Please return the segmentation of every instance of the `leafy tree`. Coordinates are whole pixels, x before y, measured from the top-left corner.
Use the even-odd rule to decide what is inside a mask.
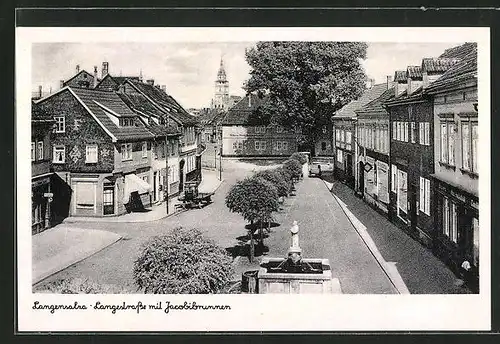
[[[301,176],[302,172],[302,166],[297,160],[293,159],[287,159],[283,164],[283,168],[287,171],[288,171],[292,179],[297,179]]]
[[[284,197],[288,196],[289,190],[289,184],[287,180],[284,175],[275,169],[270,170],[263,170],[258,172],[253,175],[255,176],[264,179],[272,183],[276,188],[278,193],[278,197]]]
[[[302,128],[301,144],[307,144],[311,146],[321,129],[328,124],[332,115],[343,106],[360,96],[365,86],[366,76],[361,64],[361,60],[366,58],[367,43],[357,42],[258,42],[255,47],[246,50],[246,59],[251,68],[249,80],[245,83],[245,89],[249,92],[256,92],[261,95],[268,95],[270,101],[264,103],[256,115],[262,119],[278,123],[285,127],[294,129]]]
[[[254,229],[253,225],[258,221],[262,224],[262,222],[270,221],[272,213],[279,210],[278,196],[278,192],[275,186],[270,182],[264,179],[257,177],[248,177],[243,180],[239,181],[232,186],[226,197],[225,202],[230,211],[238,213],[243,216],[245,220],[250,222],[249,230],[250,242],[250,250],[249,259],[251,263],[254,260],[255,250],[253,234]],[[262,227],[261,229],[261,240],[262,238]]]
[[[294,152],[290,157],[290,159],[297,160],[300,164],[304,164],[309,161],[306,154],[298,152]]]
[[[196,229],[186,229],[178,227],[164,235],[151,238],[144,246],[142,251],[134,263],[133,273],[134,279],[139,289],[143,289],[145,293],[150,292],[157,294],[199,294],[216,293],[226,286],[232,275],[232,260],[229,254],[223,249],[210,240],[203,237],[201,232]]]

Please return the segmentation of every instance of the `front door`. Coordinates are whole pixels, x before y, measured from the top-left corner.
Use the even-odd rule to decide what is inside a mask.
[[[361,160],[359,163],[359,192],[363,194],[364,192],[364,164]]]
[[[115,199],[114,194],[114,185],[110,184],[106,185],[104,185],[103,194],[103,214],[106,215],[110,215],[114,214]]]

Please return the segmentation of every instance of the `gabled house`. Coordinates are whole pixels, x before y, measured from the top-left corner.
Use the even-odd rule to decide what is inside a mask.
[[[220,123],[221,130],[222,156],[226,158],[282,158],[289,157],[292,153],[297,151],[297,137],[294,131],[285,128],[279,125],[272,124],[268,121],[261,120],[258,115],[259,110],[269,99],[265,96],[260,97],[258,94],[249,93],[228,111],[224,118]]]
[[[132,110],[127,106],[115,92],[67,86],[36,103],[41,109],[54,118],[55,126],[52,135],[52,161],[53,169],[62,183],[71,189],[68,216],[92,216],[97,217],[123,214],[129,211],[151,206],[151,187],[152,171],[151,167],[152,149],[155,137]]]
[[[390,197],[389,215],[392,220],[408,231],[408,233],[428,247],[432,247],[435,236],[433,218],[435,209],[430,176],[434,171],[433,107],[431,98],[424,95],[423,91],[458,61],[451,58],[423,58],[420,66],[409,66],[406,71],[406,89],[402,91],[398,84],[398,94],[384,102],[389,114],[391,130],[390,161],[391,176],[390,181],[391,190]],[[401,76],[402,72],[395,72]]]
[[[179,163],[176,169],[172,170],[169,180],[176,180],[177,177],[179,182],[178,188],[180,192],[183,190],[185,181],[192,181],[196,180],[201,181],[201,155],[205,148],[199,143],[201,130],[198,119],[194,116],[188,113],[175,99],[164,91],[154,85],[154,80],[148,80],[146,83],[134,80],[128,79],[119,87],[118,93],[122,93],[129,96],[140,95],[151,103],[157,109],[161,111],[155,115],[150,114],[157,119],[160,124],[174,125],[181,134],[179,144]]]
[[[31,182],[32,190],[32,234],[38,233],[50,227],[53,223],[53,212],[51,208],[51,204],[53,200],[52,178],[51,157],[51,145],[50,136],[54,123],[54,119],[48,114],[35,104],[32,104],[31,121],[31,170],[32,178]]]
[[[356,134],[359,153],[357,164],[356,184],[359,186],[359,192],[368,203],[387,214],[389,205],[389,119],[389,115],[383,105],[386,100],[394,96],[395,92],[395,88],[391,77],[388,76],[386,90],[379,96],[359,109],[355,110],[357,115]]]
[[[357,147],[357,142],[355,137],[356,131],[356,111],[378,97],[387,90],[387,83],[370,85],[363,93],[359,99],[351,101],[335,113],[332,118],[332,122],[334,162],[334,175],[339,179],[344,181],[352,188],[360,189],[355,186],[356,181],[355,176],[357,172],[358,157],[360,153]]]
[[[434,184],[434,207],[433,218],[436,231],[434,251],[457,272],[461,270],[466,262],[470,265],[470,272],[472,279],[468,281],[474,288],[478,288],[479,260],[479,202],[478,187],[479,169],[478,142],[479,119],[477,89],[477,46],[471,42],[445,52],[441,57],[460,57],[461,61],[455,64],[434,82],[424,90],[424,94],[433,98],[433,139],[435,143],[433,149],[435,157],[434,162],[434,172],[430,177]]]

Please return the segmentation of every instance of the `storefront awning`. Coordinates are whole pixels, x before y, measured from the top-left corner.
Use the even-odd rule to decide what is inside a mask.
[[[151,191],[152,189],[151,185],[134,174],[125,175],[124,194],[123,203],[128,203],[130,198],[130,194],[133,192],[137,192],[140,194],[146,193]]]

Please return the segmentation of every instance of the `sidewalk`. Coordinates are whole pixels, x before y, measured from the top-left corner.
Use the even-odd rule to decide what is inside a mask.
[[[51,228],[39,234],[32,236],[32,283],[35,284],[57,272],[66,268],[90,256],[121,239],[121,236],[115,233],[99,230],[83,229],[66,226],[64,224]]]
[[[457,278],[450,269],[429,250],[411,238],[386,218],[374,210],[365,202],[355,196],[353,190],[338,181],[331,183],[326,183],[330,188],[332,193],[342,201],[349,210],[363,225],[383,257],[388,262],[396,262],[391,265],[397,264],[397,269],[407,287],[412,294],[447,294],[451,293],[458,294],[469,293],[465,288],[457,286]]]

